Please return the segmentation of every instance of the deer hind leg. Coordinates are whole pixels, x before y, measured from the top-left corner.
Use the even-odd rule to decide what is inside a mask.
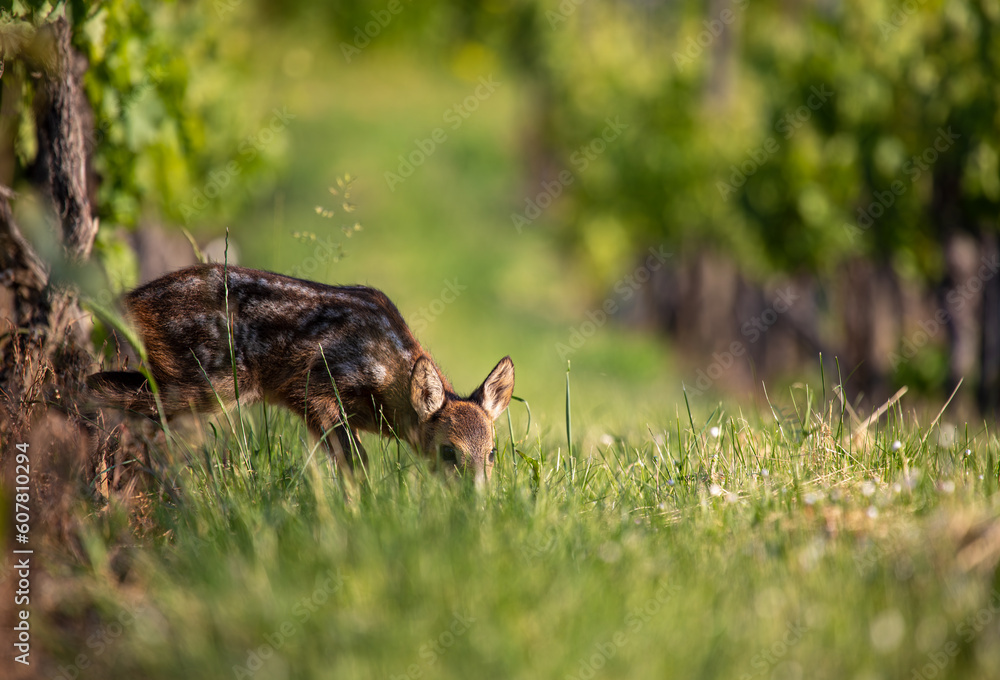
[[[141,414],[157,420],[162,415],[169,419],[177,415],[187,413],[193,409],[198,412],[212,412],[218,410],[218,401],[210,387],[179,388],[169,385],[161,385],[160,395],[154,395],[147,377],[140,372],[132,371],[110,371],[91,374],[86,381],[87,389],[86,394],[101,405]]]
[[[157,411],[153,393],[149,387],[147,378],[139,372],[123,371],[108,371],[90,375],[86,382],[88,396],[103,405],[111,406],[125,410],[138,412],[148,416],[155,416]]]
[[[303,417],[313,435],[318,438],[340,470],[347,475],[353,475],[358,464],[365,470],[367,463],[367,453],[362,445],[357,431],[351,428],[342,416],[340,408],[335,399],[318,396],[310,396],[304,406],[299,404],[289,406]]]

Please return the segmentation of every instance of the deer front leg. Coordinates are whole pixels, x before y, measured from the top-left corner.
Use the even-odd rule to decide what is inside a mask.
[[[362,444],[357,430],[348,428],[343,422],[335,426],[332,433],[327,434],[325,441],[330,442],[330,448],[331,454],[337,462],[340,468],[350,474],[355,474],[359,466],[363,475],[367,474],[368,456]]]
[[[316,395],[307,398],[305,406],[294,409],[302,415],[311,431],[321,442],[344,476],[353,476],[358,462],[364,470],[367,464],[367,454],[361,443],[358,433],[350,427],[349,422],[343,416],[336,400],[328,397]]]

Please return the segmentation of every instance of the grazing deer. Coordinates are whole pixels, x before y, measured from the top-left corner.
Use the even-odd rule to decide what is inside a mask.
[[[319,438],[342,470],[353,469],[353,450],[367,460],[357,433],[362,430],[398,436],[426,455],[474,476],[478,485],[490,479],[495,456],[493,423],[508,406],[514,386],[514,366],[509,356],[502,359],[467,400],[460,397],[414,337],[395,306],[381,291],[366,287],[336,287],[240,267],[206,264],[182,269],[141,286],[124,297],[125,312],[145,345],[148,368],[159,390],[160,409],[144,374],[137,372],[99,372],[88,377],[88,389],[101,403],[154,416],[171,416],[188,411],[207,413],[235,404],[266,400],[286,407],[303,417],[313,434]]]

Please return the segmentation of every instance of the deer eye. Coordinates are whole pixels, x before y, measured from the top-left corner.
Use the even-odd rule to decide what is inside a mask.
[[[488,461],[491,465],[495,462],[496,452],[496,448],[493,448],[488,454]]]
[[[454,446],[447,444],[440,446],[440,458],[442,462],[450,463],[456,465],[457,465],[458,461],[456,450]]]

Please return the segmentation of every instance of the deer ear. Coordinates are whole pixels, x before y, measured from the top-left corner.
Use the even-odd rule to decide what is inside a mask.
[[[471,395],[470,400],[479,404],[494,422],[508,406],[511,399],[514,386],[514,364],[508,355],[502,359],[491,372],[482,385]]]
[[[425,422],[445,404],[445,392],[443,384],[439,375],[431,360],[422,355],[417,361],[412,371],[410,386],[410,396],[411,402],[420,422]]]

